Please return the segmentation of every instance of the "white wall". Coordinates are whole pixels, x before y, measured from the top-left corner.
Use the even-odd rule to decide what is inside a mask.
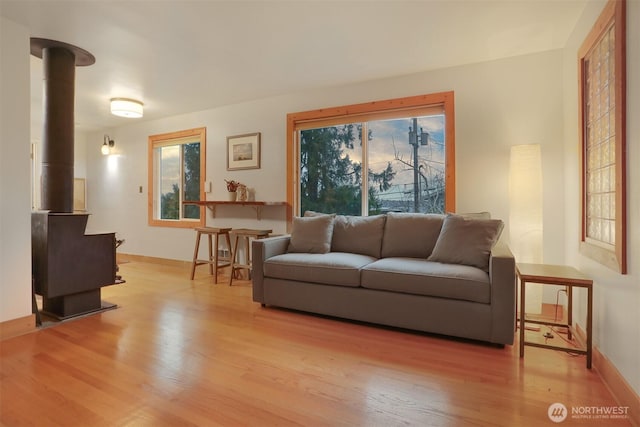
[[[562,186],[556,185],[564,179],[562,167],[562,51],[549,52],[380,80],[265,99],[149,122],[141,122],[105,131],[116,141],[115,156],[103,157],[99,151],[103,133],[90,134],[87,150],[90,226],[94,230],[116,230],[126,241],[121,252],[166,258],[188,260],[192,254],[194,234],[191,230],[147,227],[147,139],[148,135],[203,126],[207,126],[207,179],[213,181],[213,193],[207,199],[225,199],[224,178],[236,179],[256,189],[256,198],[260,200],[285,200],[285,173],[286,113],[450,90],[455,90],[456,127],[457,211],[489,210],[495,217],[508,220],[508,174],[510,145],[536,143],[542,144],[545,194],[545,257],[561,262],[563,257]],[[249,132],[262,132],[262,169],[226,172],[226,136]],[[285,208],[265,208],[263,221],[256,221],[252,210],[247,208],[219,208],[216,219],[208,215],[208,225],[240,227],[271,228],[276,232],[285,232]],[[141,185],[145,188],[142,194],[137,191]]]
[[[580,217],[579,204],[580,189],[578,157],[579,142],[578,135],[578,120],[577,51],[599,15],[604,5],[605,1],[593,1],[588,3],[564,50],[564,144],[565,158],[564,167],[566,172],[565,189],[566,199],[565,203],[566,257],[568,263],[577,267],[594,278],[594,343],[603,355],[612,362],[638,394],[640,394],[640,192],[640,120],[640,32],[637,24],[640,20],[640,1],[627,1],[627,188],[627,200],[628,274],[623,276],[581,255],[578,250]],[[579,296],[580,322],[584,327],[586,314],[584,309],[586,294],[582,291]]]
[[[0,103],[1,107],[0,120],[0,212],[0,322],[27,316],[31,314],[31,236],[30,213],[31,209],[30,194],[30,134],[29,111],[30,107],[29,66],[29,34],[26,28],[0,17]]]

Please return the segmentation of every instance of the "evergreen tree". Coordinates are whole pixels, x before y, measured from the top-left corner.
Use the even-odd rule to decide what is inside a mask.
[[[353,149],[355,141],[361,141],[362,126],[354,124],[345,125],[306,130],[301,132],[301,148],[300,153],[301,175],[301,206],[302,212],[309,210],[350,215],[360,215],[362,198],[361,188],[362,174],[362,166],[358,161],[353,161],[345,150]],[[370,184],[368,193],[369,199],[370,213],[376,213],[380,204],[376,196],[377,192],[387,190],[390,186],[395,173],[389,163],[384,171],[376,174],[369,170],[369,178]],[[371,139],[370,131],[366,138]]]
[[[184,200],[195,201],[200,201],[200,143],[183,144],[184,174]],[[184,205],[184,218],[199,219],[200,215],[200,209],[198,206],[190,205]]]
[[[172,189],[174,191],[162,194],[161,199],[161,219],[179,219],[179,208],[180,202],[179,191],[179,187],[177,184],[173,184]]]
[[[196,201],[200,201],[200,143],[190,143],[182,145],[183,177],[183,200]],[[178,184],[173,184],[172,191],[161,195],[161,218],[166,219],[180,219],[179,214],[179,210],[182,205],[180,195],[180,188]],[[184,218],[197,219],[200,217],[200,207],[191,205],[184,205]]]

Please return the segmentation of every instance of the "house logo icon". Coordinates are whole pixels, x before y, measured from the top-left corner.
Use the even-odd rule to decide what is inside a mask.
[[[565,405],[561,403],[554,403],[549,406],[547,413],[550,420],[555,423],[560,423],[564,421],[567,417],[568,413],[567,409]]]

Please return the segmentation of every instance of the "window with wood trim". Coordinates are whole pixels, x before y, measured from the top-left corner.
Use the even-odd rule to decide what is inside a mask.
[[[454,92],[432,94],[288,114],[287,166],[288,172],[287,198],[289,205],[288,220],[308,210],[356,215],[369,215],[392,211],[417,212],[438,212],[455,211],[455,175]]]
[[[624,1],[610,0],[607,4],[579,51],[580,140],[581,148],[581,232],[580,251],[585,255],[625,275],[627,268],[626,256],[626,72],[625,32],[626,14]]]
[[[184,204],[185,201],[199,201],[205,199],[204,186],[205,177],[206,141],[206,128],[197,128],[183,131],[150,136],[148,140],[149,147],[148,158],[149,175],[148,184],[148,217],[149,225],[158,226],[191,228],[205,225],[204,209],[199,206]]]

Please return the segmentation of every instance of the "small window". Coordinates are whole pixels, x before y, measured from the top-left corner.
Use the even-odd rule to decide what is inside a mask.
[[[626,241],[626,116],[626,79],[625,72],[626,54],[624,45],[626,16],[624,1],[609,1],[579,51],[580,126],[582,186],[581,197],[581,232],[580,251],[585,255],[625,275],[627,266]]]
[[[190,130],[158,135],[149,136],[149,224],[153,226],[181,227],[190,228],[201,226],[205,225],[205,216],[203,210],[200,206],[185,204],[186,201],[204,201],[205,160],[206,134],[205,127]]]

